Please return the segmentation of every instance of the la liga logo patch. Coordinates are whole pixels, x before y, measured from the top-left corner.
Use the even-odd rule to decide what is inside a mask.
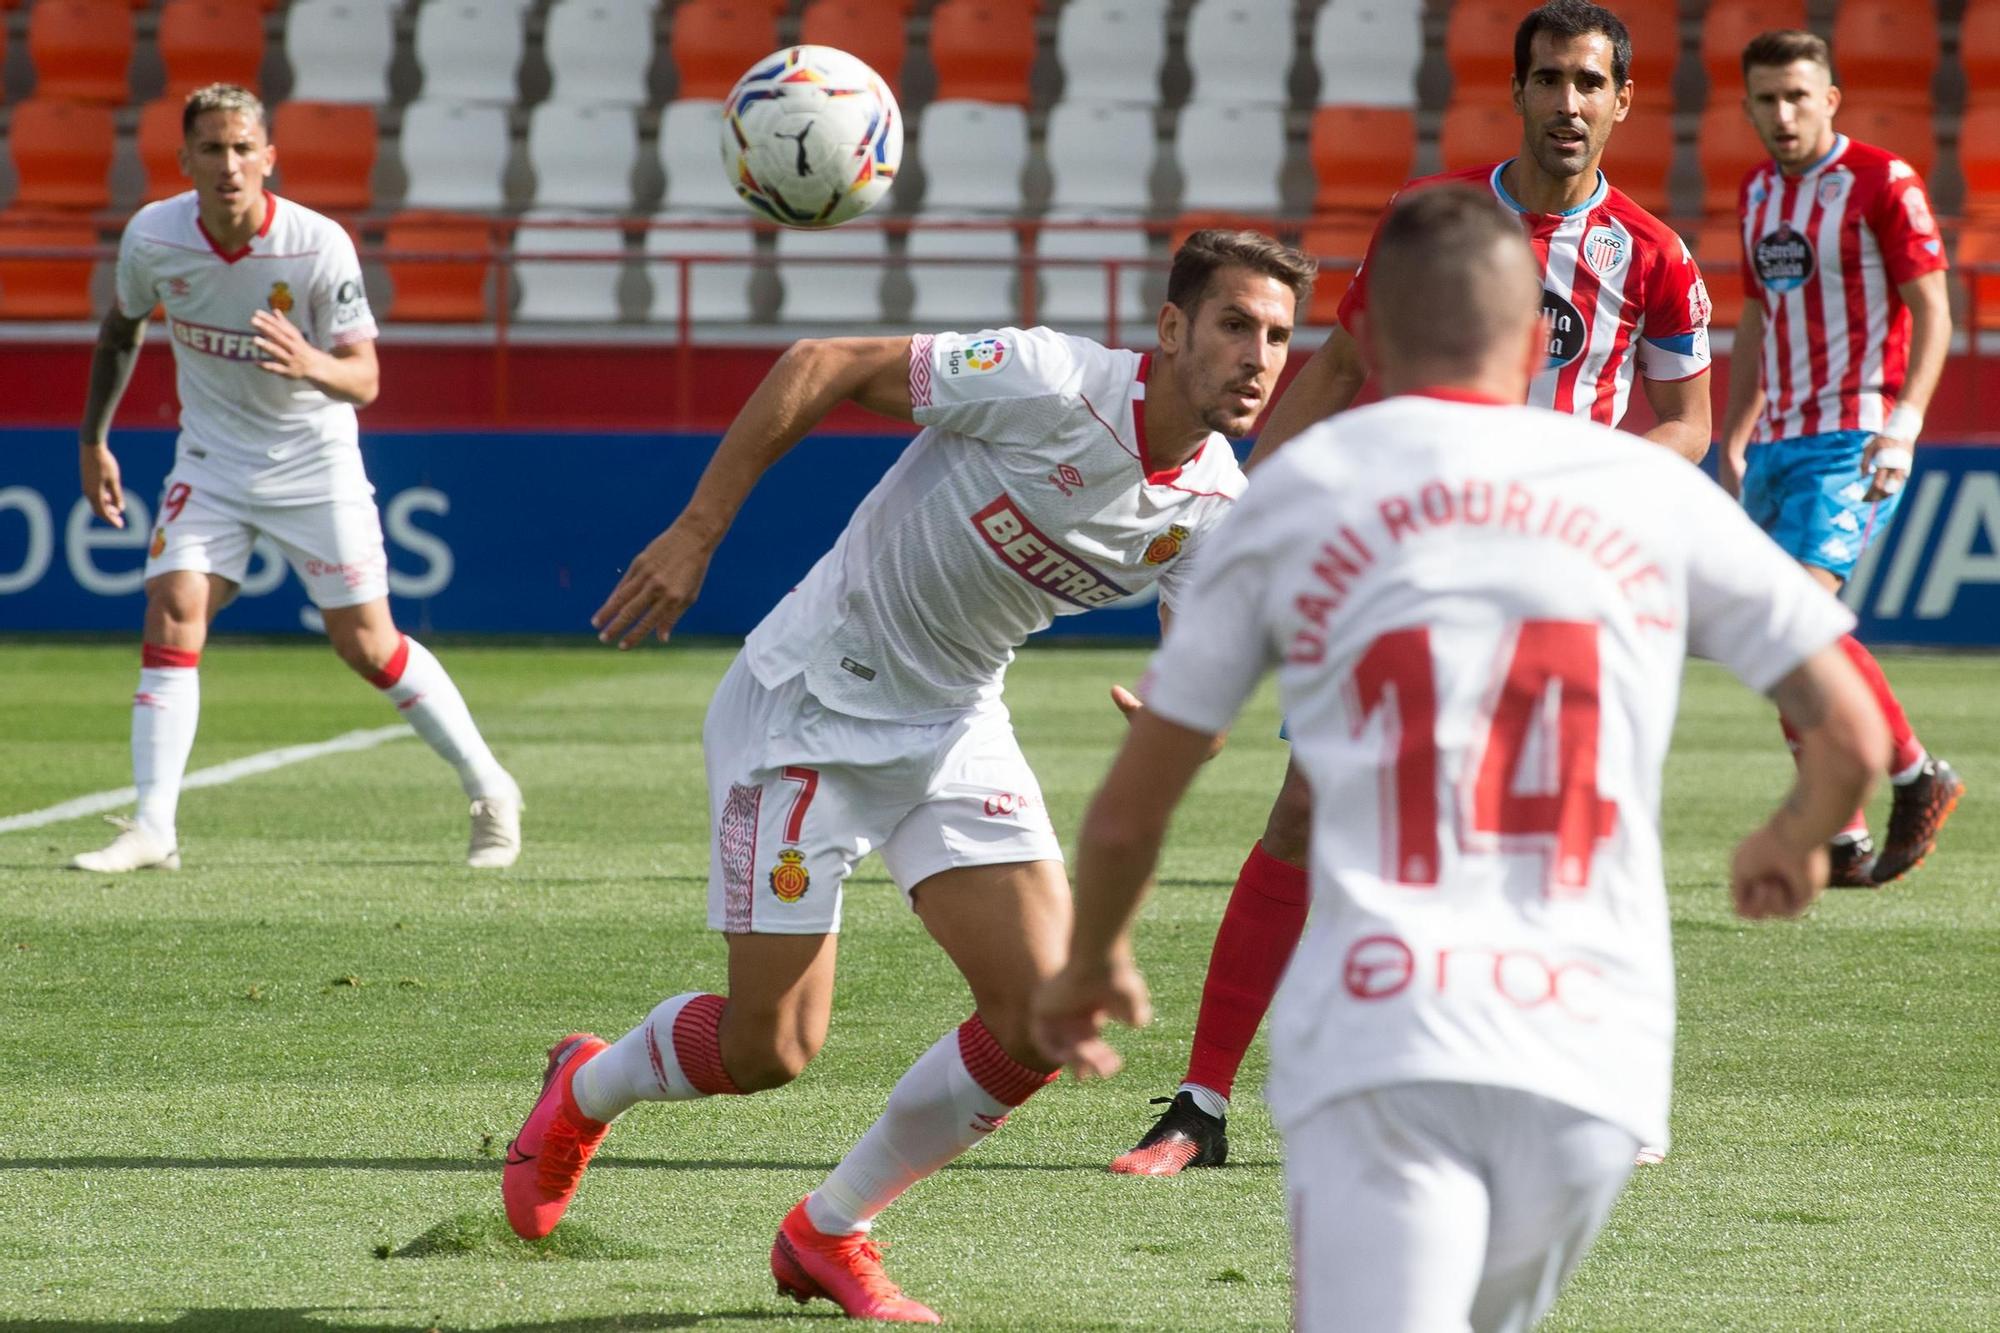
[[[1009,355],[1009,350],[1004,340],[997,338],[981,338],[949,353],[946,363],[946,374],[955,377],[995,373],[1004,365]]]
[[[782,902],[795,903],[805,895],[810,885],[810,878],[803,854],[795,849],[787,848],[779,853],[778,864],[769,872],[769,883],[773,893]]]

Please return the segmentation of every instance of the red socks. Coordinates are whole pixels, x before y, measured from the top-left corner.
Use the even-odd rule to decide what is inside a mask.
[[[719,1024],[728,1002],[723,996],[704,993],[687,1002],[674,1018],[671,1038],[675,1058],[688,1082],[702,1095],[741,1095],[724,1066],[719,1045]]]
[[[1281,976],[1305,928],[1310,899],[1307,871],[1268,854],[1259,841],[1245,861],[1219,927],[1203,989],[1186,1082],[1203,1086],[1227,1098],[1242,1060],[1270,1006]]]
[[[1924,748],[1916,739],[1906,715],[1875,658],[1852,634],[1843,637],[1839,642],[1849,659],[1858,669],[1874,695],[1889,727],[1893,743],[1889,772],[1893,774],[1905,772],[1925,758]]]

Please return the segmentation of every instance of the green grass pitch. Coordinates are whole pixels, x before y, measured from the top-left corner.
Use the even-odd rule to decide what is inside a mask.
[[[254,1330],[825,1328],[833,1307],[798,1308],[774,1295],[765,1258],[778,1219],[870,1122],[898,1072],[969,1008],[962,987],[872,861],[852,886],[833,1030],[823,1057],[792,1087],[759,1097],[637,1110],[612,1133],[567,1223],[540,1249],[512,1241],[499,1214],[499,1155],[531,1100],[547,1043],[574,1027],[620,1034],[664,994],[723,983],[722,948],[705,931],[700,715],[727,651],[447,646],[440,652],[529,796],[527,855],[503,875],[463,869],[464,805],[447,770],[413,738],[189,794],[181,811],[187,870],[102,880],[56,868],[109,831],[93,818],[0,836],[0,1333],[78,1333],[149,1326]],[[2000,1329],[2000,1005],[2000,726],[1990,658],[1892,657],[1887,662],[1924,737],[1961,767],[1972,788],[1938,855],[1904,886],[1828,897],[1804,923],[1750,926],[1732,920],[1720,884],[1730,845],[1779,795],[1789,769],[1769,707],[1709,667],[1691,669],[1667,794],[1668,865],[1682,990],[1674,1155],[1638,1176],[1549,1323],[1554,1329]],[[1122,1039],[1129,1072],[1110,1084],[1051,1088],[965,1161],[916,1189],[881,1222],[892,1274],[956,1326],[974,1329],[1274,1329],[1286,1324],[1288,1263],[1276,1138],[1254,1094],[1238,1096],[1230,1167],[1163,1182],[1112,1178],[1103,1169],[1179,1077],[1212,930],[1284,761],[1267,689],[1183,809],[1140,940],[1160,1021]],[[132,644],[0,644],[0,817],[128,783],[127,702],[138,668]],[[197,767],[394,720],[321,646],[221,642],[206,656]],[[1122,730],[1104,687],[1138,674],[1139,652],[1035,650],[1015,666],[1008,697],[1061,829],[1070,833]],[[1262,1082],[1261,1042],[1242,1085]]]

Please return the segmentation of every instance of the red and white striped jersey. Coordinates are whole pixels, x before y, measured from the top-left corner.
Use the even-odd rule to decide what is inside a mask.
[[[1746,296],[1761,303],[1764,320],[1761,377],[1766,403],[1752,439],[1763,442],[1849,430],[1877,431],[1883,425],[1906,378],[1912,325],[1899,286],[1948,265],[1922,179],[1910,165],[1883,149],[1838,135],[1831,151],[1799,176],[1785,176],[1772,161],[1749,172],[1741,187],[1739,211]]]
[[[1552,323],[1548,363],[1531,385],[1528,403],[1614,426],[1626,415],[1635,368],[1649,379],[1669,382],[1691,378],[1709,370],[1709,297],[1691,253],[1676,232],[1598,176],[1598,188],[1585,202],[1562,214],[1531,214],[1509,195],[1500,181],[1508,161],[1421,178],[1406,185],[1403,192],[1443,184],[1487,185],[1499,200],[1520,215],[1544,275],[1544,309]],[[1344,327],[1354,311],[1367,309],[1366,255],[1337,312]]]

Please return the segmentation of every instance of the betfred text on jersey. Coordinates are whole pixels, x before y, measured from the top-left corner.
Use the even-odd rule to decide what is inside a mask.
[[[175,342],[191,350],[228,360],[250,362],[263,361],[263,354],[257,346],[257,335],[251,332],[221,329],[174,319],[170,324]]]
[[[1115,584],[1040,532],[1021,512],[1009,495],[1003,494],[971,517],[976,529],[1001,560],[1039,590],[1080,607],[1099,607],[1129,595],[1129,591]]]

